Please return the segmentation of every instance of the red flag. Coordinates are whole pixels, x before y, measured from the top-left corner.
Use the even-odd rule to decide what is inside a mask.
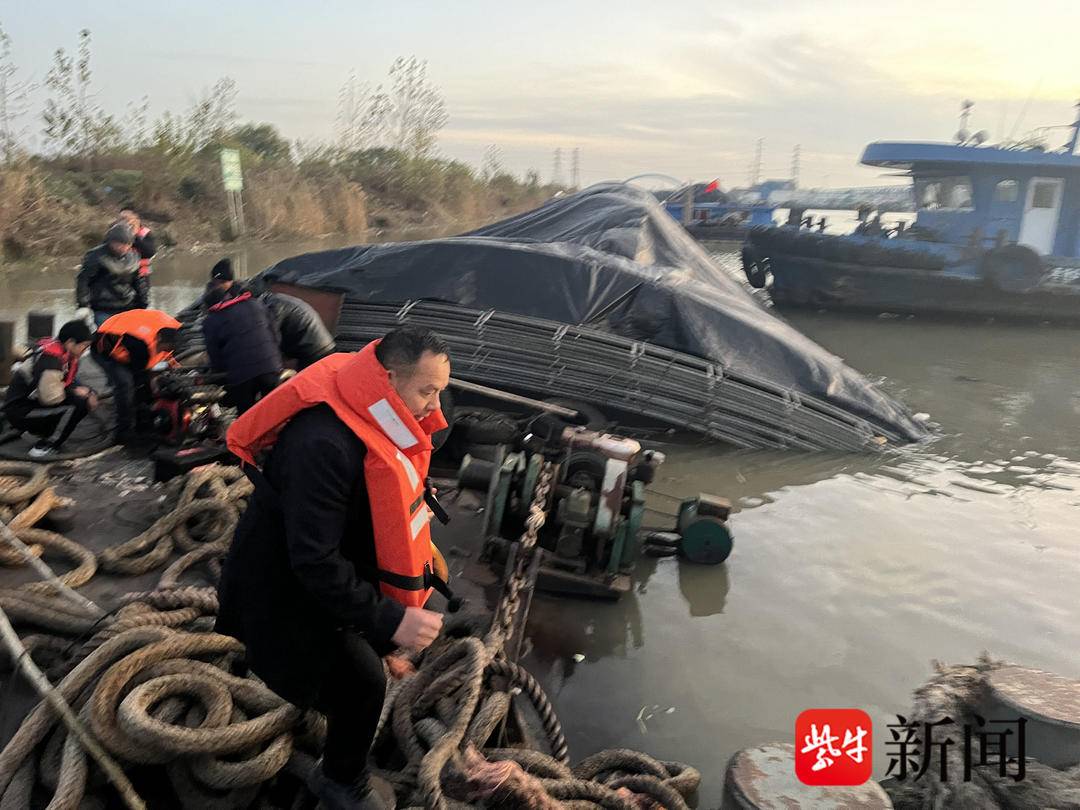
[[[704,193],[710,193],[719,190],[719,180],[715,179],[704,188]]]

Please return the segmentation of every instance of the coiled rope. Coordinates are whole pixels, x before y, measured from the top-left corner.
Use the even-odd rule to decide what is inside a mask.
[[[211,631],[218,606],[215,588],[182,585],[181,576],[203,564],[213,581],[250,485],[234,469],[211,467],[192,472],[171,493],[175,506],[145,532],[102,553],[102,567],[115,573],[144,572],[168,564],[174,550],[185,552],[163,571],[157,590],[127,593],[106,613],[35,588],[0,591],[0,607],[15,623],[39,631],[24,639],[39,656],[54,658],[55,694],[67,702],[100,747],[124,767],[159,768],[159,785],[186,809],[247,808],[283,770],[302,775],[313,766],[325,736],[325,719],[287,704],[244,669],[241,642]],[[622,750],[602,752],[570,768],[566,741],[554,710],[539,684],[526,670],[506,658],[503,647],[513,633],[539,532],[543,526],[557,468],[548,462],[541,470],[513,571],[506,580],[489,629],[483,636],[442,637],[418,659],[416,673],[390,687],[372,764],[393,784],[401,805],[446,808],[479,801],[489,806],[524,803],[531,807],[682,808],[701,778],[693,768]],[[73,808],[107,793],[71,726],[60,723],[53,704],[42,700],[0,753],[0,810],[27,806],[31,791],[45,791],[51,808]],[[505,724],[514,693],[521,692],[536,709],[551,753],[487,745]],[[66,546],[36,533],[24,539],[68,553]],[[86,572],[81,564],[65,576],[76,588]],[[24,488],[21,503],[35,495]]]

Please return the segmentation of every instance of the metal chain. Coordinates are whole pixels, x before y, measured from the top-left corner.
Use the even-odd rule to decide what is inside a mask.
[[[494,620],[484,643],[493,658],[509,637],[520,605],[520,593],[526,584],[527,571],[538,541],[538,535],[546,523],[548,501],[553,485],[557,465],[553,461],[544,460],[535,486],[524,533],[521,537],[513,571],[504,584],[504,591],[496,608]]]

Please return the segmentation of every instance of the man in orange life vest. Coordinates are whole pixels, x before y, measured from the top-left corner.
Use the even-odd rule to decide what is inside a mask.
[[[116,440],[123,443],[135,438],[137,407],[149,404],[151,397],[149,371],[161,363],[171,364],[180,324],[176,319],[159,310],[135,309],[118,313],[110,317],[99,326],[91,348],[94,359],[103,369],[112,387],[116,413]]]
[[[277,693],[300,708],[316,707],[326,714],[328,723],[323,759],[310,785],[327,810],[364,810],[385,806],[368,782],[366,762],[384,698],[385,680],[381,657],[397,648],[424,649],[441,631],[442,615],[423,608],[431,591],[433,565],[425,484],[432,448],[431,435],[446,426],[438,401],[450,378],[448,347],[434,333],[400,328],[354,354],[330,354],[269,393],[232,424],[227,437],[229,448],[245,462],[256,491],[238,526],[220,579],[217,630],[245,642],[248,666]],[[257,452],[270,448],[261,473],[254,469]]]

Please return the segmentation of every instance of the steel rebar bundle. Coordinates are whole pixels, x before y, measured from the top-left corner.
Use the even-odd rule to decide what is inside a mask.
[[[346,300],[339,319],[337,339],[340,350],[353,350],[397,327],[408,325],[430,328],[450,344],[455,377],[535,394],[581,400],[698,433],[742,447],[856,451],[904,441],[908,438],[821,400],[803,395],[765,380],[731,372],[718,363],[594,329],[490,310],[484,311],[436,302],[372,303]]]

